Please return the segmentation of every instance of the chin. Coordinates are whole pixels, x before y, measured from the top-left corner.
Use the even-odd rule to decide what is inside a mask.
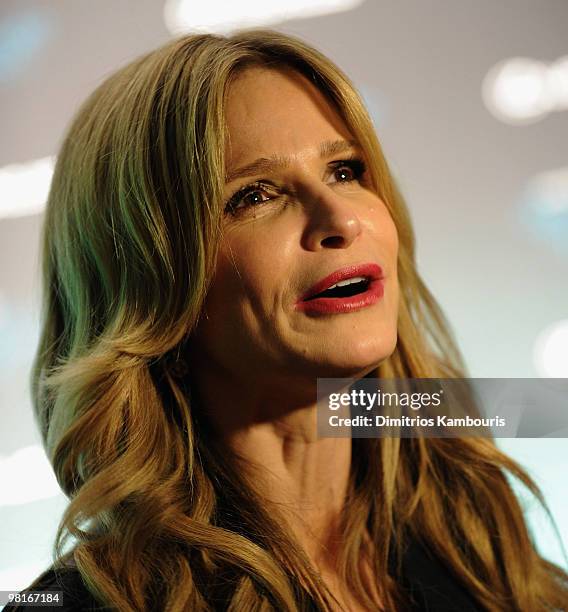
[[[358,343],[350,343],[345,347],[338,346],[334,353],[330,355],[327,361],[325,369],[332,373],[319,377],[340,378],[360,378],[369,374],[375,369],[395,351],[397,337],[395,333],[394,338],[387,339],[381,337],[381,341],[370,341],[367,339]]]

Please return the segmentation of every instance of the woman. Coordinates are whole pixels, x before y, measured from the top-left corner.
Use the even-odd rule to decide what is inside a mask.
[[[71,500],[56,537],[54,566],[30,588],[62,590],[68,609],[86,609],[96,604],[119,610],[467,610],[531,611],[568,609],[567,574],[538,555],[505,473],[515,476],[541,499],[530,477],[488,439],[318,439],[314,426],[317,377],[462,377],[465,371],[439,308],[417,274],[411,223],[362,103],[346,77],[325,57],[301,41],[270,31],[250,31],[227,38],[208,35],[185,36],[137,60],[109,77],[86,101],[71,126],[59,155],[44,221],[44,326],[32,378],[35,408],[48,453],[61,486]]]

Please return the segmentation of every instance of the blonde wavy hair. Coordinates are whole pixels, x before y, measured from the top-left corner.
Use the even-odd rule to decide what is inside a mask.
[[[224,175],[225,98],[232,80],[249,65],[284,65],[306,75],[337,109],[366,154],[375,191],[388,206],[400,238],[398,269],[401,290],[397,348],[373,375],[381,377],[462,377],[466,373],[446,320],[416,271],[414,238],[408,211],[390,172],[366,110],[350,81],[330,60],[300,40],[270,30],[252,30],[230,36],[194,35],[178,38],[128,64],[107,78],[82,105],[67,131],[58,156],[45,215],[42,260],[43,304],[41,337],[31,377],[34,410],[53,469],[70,502],[59,526],[53,552],[55,568],[67,565],[72,558],[93,596],[120,612],[149,609],[206,611],[222,608],[230,611],[331,609],[333,598],[297,543],[265,507],[229,450],[216,446],[193,398],[187,379],[172,367],[197,325],[218,253]],[[429,546],[483,609],[530,612],[566,608],[568,600],[567,574],[538,554],[507,476],[516,477],[544,504],[537,486],[519,465],[498,450],[491,439],[391,439],[354,439],[352,474],[343,523],[344,543],[340,561],[341,574],[364,605],[375,609],[358,571],[361,556],[370,553],[377,590],[387,610],[405,610],[406,602],[398,577],[403,544],[411,537]]]

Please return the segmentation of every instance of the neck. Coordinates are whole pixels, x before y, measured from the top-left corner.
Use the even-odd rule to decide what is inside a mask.
[[[316,440],[304,435],[307,428],[298,426],[295,430],[291,428],[288,418],[284,422],[260,424],[234,433],[226,442],[253,466],[255,487],[269,507],[279,509],[292,532],[316,566],[333,566],[341,535],[341,519],[348,486],[351,461],[351,439],[335,438]],[[303,408],[305,419],[315,420],[315,407]]]
[[[248,480],[253,483],[257,494],[265,501],[268,508],[286,521],[287,526],[316,568],[327,571],[334,571],[341,535],[341,520],[349,483],[351,464],[351,438],[318,438],[316,392],[309,399],[306,394],[276,393],[273,386],[263,388],[251,381],[243,385],[219,376],[213,380],[203,371],[194,384],[200,404],[219,441],[245,460],[244,464],[249,466]]]

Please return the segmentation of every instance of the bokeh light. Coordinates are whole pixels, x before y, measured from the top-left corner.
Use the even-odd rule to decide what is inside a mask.
[[[543,377],[562,378],[568,378],[568,318],[557,322],[544,329],[538,336],[535,342],[533,354],[535,367],[539,375]]]
[[[532,123],[538,120],[550,110],[551,104],[546,83],[547,68],[545,64],[532,59],[518,57],[506,60],[498,64],[491,69],[484,80],[482,91],[484,101],[489,111],[496,117],[502,121],[513,124],[521,124]]]
[[[19,164],[12,164],[0,168],[0,219],[5,218],[26,216],[42,212],[45,206],[54,169],[55,157],[47,157],[30,162]]]
[[[237,3],[232,0],[209,0],[205,2],[196,2],[192,0],[166,0],[164,7],[164,19],[166,26],[170,32],[176,35],[191,31],[202,31],[222,33],[226,33],[234,29],[259,26],[266,26],[293,19],[311,17],[350,10],[362,4],[363,0],[311,0],[307,2],[303,0],[271,0],[267,2],[263,0],[241,0]]]
[[[544,246],[563,256],[568,256],[568,167],[548,171],[535,175],[527,184],[522,195],[519,212],[519,219],[526,232],[536,239]]]
[[[549,65],[541,61],[524,57],[517,57],[504,60],[489,70],[482,84],[482,97],[488,110],[499,120],[514,125],[524,125],[533,123],[542,119],[550,112],[568,109],[568,56],[559,59]]]
[[[5,18],[0,24],[0,83],[7,83],[16,79],[27,69],[30,63],[39,53],[53,35],[54,23],[48,12],[34,9],[18,13]]]
[[[555,61],[549,68],[547,74],[547,87],[549,88],[550,94],[555,99],[557,110],[568,109],[568,56],[564,56]]]

